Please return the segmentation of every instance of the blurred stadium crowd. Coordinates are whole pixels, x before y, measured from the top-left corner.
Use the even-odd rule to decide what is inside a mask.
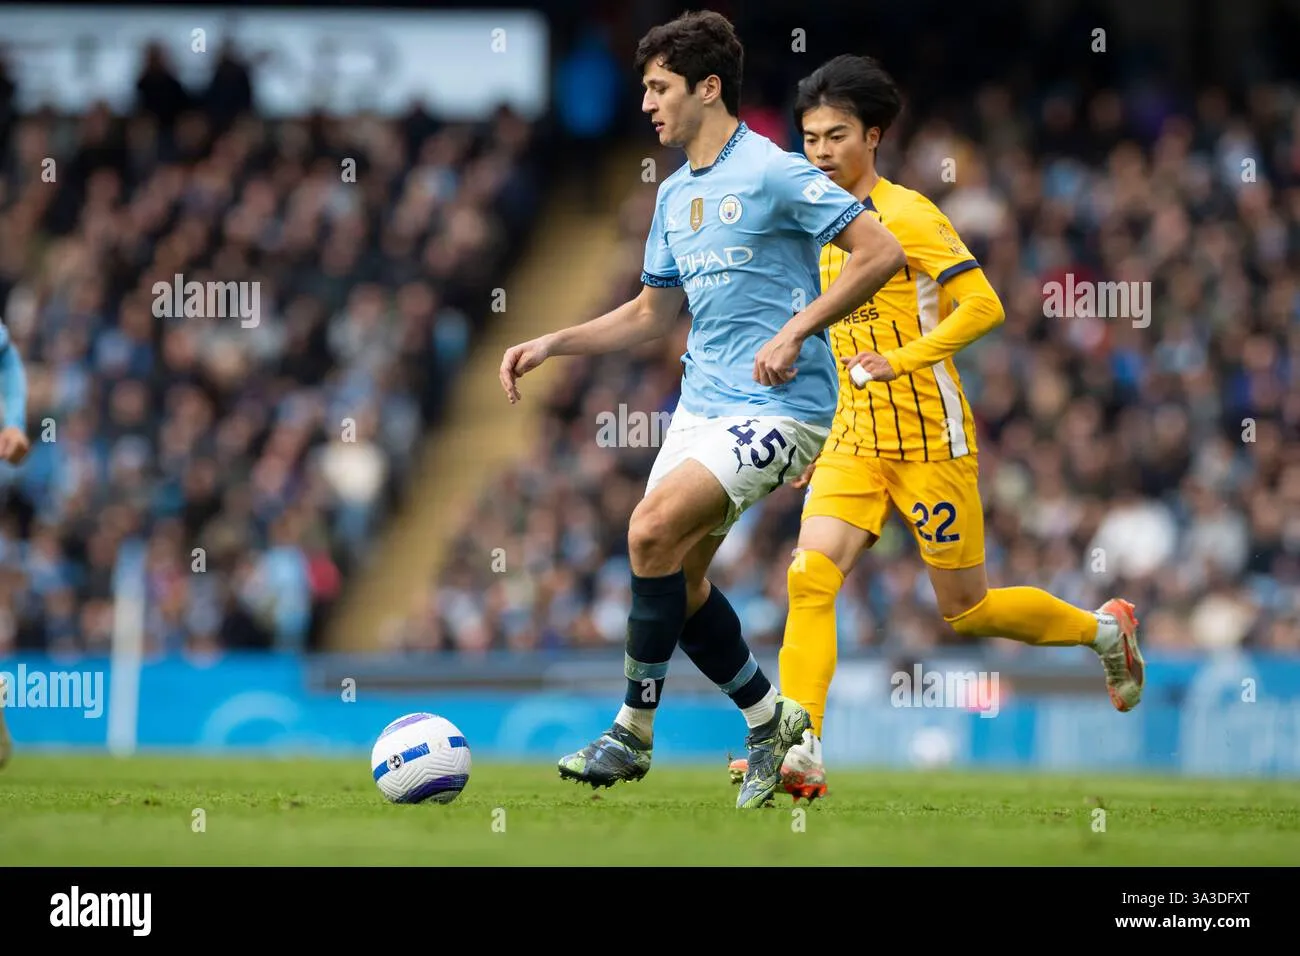
[[[311,647],[344,576],[367,552],[378,522],[402,484],[421,430],[440,416],[445,393],[477,333],[471,302],[485,302],[488,277],[509,266],[533,213],[537,176],[528,168],[532,128],[504,109],[479,128],[443,125],[417,108],[399,120],[313,117],[273,123],[255,115],[251,73],[227,50],[206,89],[186,89],[159,50],[142,51],[136,110],[122,118],[101,106],[81,116],[17,115],[14,84],[0,59],[0,310],[28,369],[30,457],[18,468],[2,466],[5,507],[0,520],[0,654],[18,649],[103,650],[112,632],[112,565],[119,542],[134,535],[148,546],[148,650]],[[260,309],[254,325],[233,317],[158,317],[153,283],[184,281],[259,281]]]
[[[1211,90],[1183,109],[1138,86],[1082,96],[1066,92],[1019,100],[1004,86],[981,88],[960,121],[906,115],[883,142],[881,175],[927,193],[946,211],[1004,299],[1005,325],[957,359],[978,424],[991,586],[1033,584],[1089,608],[1116,594],[1135,600],[1150,647],[1205,649],[1241,645],[1300,654],[1300,93],[1261,85],[1240,110]],[[598,447],[599,413],[673,411],[686,328],[676,338],[628,355],[565,361],[564,389],[552,398],[545,432],[528,463],[485,492],[479,511],[466,519],[458,554],[415,612],[387,638],[405,647],[472,650],[622,644],[629,605],[624,533],[656,450]],[[839,604],[842,649],[871,645],[895,654],[922,651],[955,637],[939,615],[914,543],[896,515],[885,537],[847,580]],[[712,577],[730,598],[755,646],[779,643],[784,625],[786,567],[798,531],[799,492],[786,488],[747,514],[719,553]],[[1077,280],[1152,280],[1154,305],[1148,326],[1124,319],[1046,317],[1043,285],[1069,273]],[[620,212],[624,235],[605,304],[610,308],[636,294],[655,187],[629,194]],[[799,149],[786,116],[764,104],[745,113],[753,125]],[[492,575],[484,555],[497,546],[524,558],[529,574]],[[660,160],[665,171],[682,163],[679,152]],[[942,176],[948,158],[955,160],[955,183]]]

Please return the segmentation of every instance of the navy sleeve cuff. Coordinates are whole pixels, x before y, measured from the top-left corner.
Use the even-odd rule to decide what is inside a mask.
[[[973,269],[979,268],[979,263],[974,259],[970,259],[951,266],[944,270],[935,277],[935,281],[941,285],[957,275]]]
[[[848,207],[828,226],[817,235],[816,240],[819,246],[825,245],[833,239],[854,219],[866,209],[860,201],[855,201]]]
[[[659,288],[666,288],[680,286],[682,285],[682,280],[680,276],[660,276],[643,271],[641,275],[641,281],[643,285]]]

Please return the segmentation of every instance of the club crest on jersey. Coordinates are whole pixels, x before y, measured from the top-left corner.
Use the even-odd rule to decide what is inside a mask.
[[[739,220],[742,214],[743,208],[741,203],[738,197],[734,195],[728,195],[722,199],[719,205],[719,220],[725,224],[733,224]]]
[[[969,253],[951,229],[945,223],[939,223],[937,229],[939,236],[943,240],[954,255],[963,256],[968,256]]]
[[[690,226],[693,231],[698,231],[702,224],[703,220],[703,197],[697,197],[692,199],[690,207]]]

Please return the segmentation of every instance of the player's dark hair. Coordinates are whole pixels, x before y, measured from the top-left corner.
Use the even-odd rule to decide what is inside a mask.
[[[672,21],[652,28],[639,42],[635,56],[634,66],[638,76],[643,76],[646,64],[662,55],[666,69],[685,78],[688,91],[693,91],[698,83],[711,75],[717,75],[721,83],[721,97],[723,105],[732,116],[738,116],[743,69],[743,48],[731,23],[721,14],[707,10],[685,13]]]
[[[875,58],[845,54],[828,61],[798,83],[793,111],[796,127],[802,135],[804,113],[823,105],[842,110],[858,117],[865,130],[877,127],[882,138],[902,110],[902,96],[893,79]]]

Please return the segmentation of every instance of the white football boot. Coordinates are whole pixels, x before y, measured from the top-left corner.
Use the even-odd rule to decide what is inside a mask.
[[[812,730],[806,730],[800,743],[793,745],[787,753],[782,765],[781,788],[797,801],[801,798],[811,801],[827,794],[826,776],[820,739]]]
[[[1133,604],[1121,598],[1112,598],[1094,612],[1100,621],[1099,632],[1093,648],[1098,654],[1103,664],[1109,695],[1115,709],[1121,712],[1132,711],[1140,702],[1146,681],[1145,662],[1139,646],[1140,629]]]

